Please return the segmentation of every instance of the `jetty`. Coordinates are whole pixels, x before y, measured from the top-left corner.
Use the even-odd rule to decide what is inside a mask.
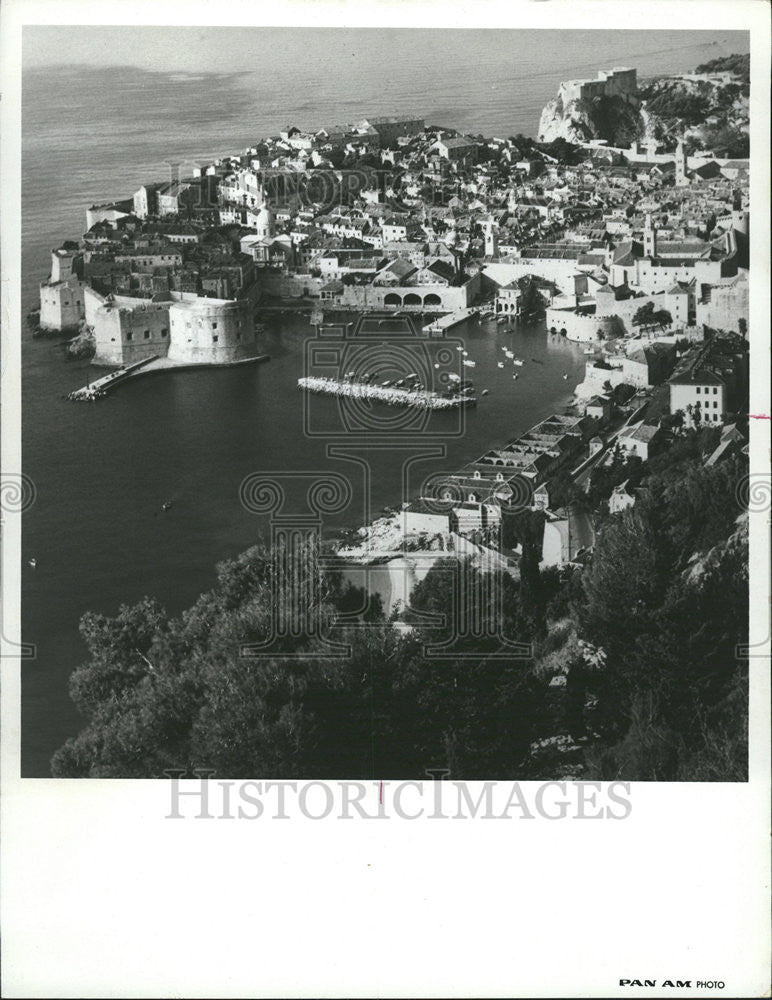
[[[428,335],[433,336],[444,336],[448,330],[462,323],[470,317],[479,314],[479,307],[465,307],[447,315],[439,318],[427,324],[423,328],[423,332]]]
[[[477,403],[470,386],[460,387],[452,392],[440,393],[416,387],[385,386],[359,381],[341,380],[318,376],[307,376],[298,379],[298,386],[301,390],[353,399],[371,399],[395,406],[403,406],[437,410],[446,410]]]
[[[85,386],[70,392],[65,398],[71,401],[95,401],[106,396],[107,392],[133,375],[157,359],[155,355],[127,365],[123,366],[89,383]]]
[[[72,401],[95,401],[107,395],[110,390],[134,377],[156,373],[189,371],[213,368],[233,368],[260,363],[270,360],[270,355],[261,355],[224,362],[180,362],[172,361],[167,357],[154,355],[117,369],[87,385],[68,394],[65,398]]]

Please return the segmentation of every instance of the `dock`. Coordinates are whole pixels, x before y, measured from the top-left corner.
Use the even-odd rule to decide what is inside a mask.
[[[479,307],[465,307],[447,315],[434,320],[423,327],[423,332],[428,335],[433,336],[444,336],[448,330],[462,323],[471,317],[479,314]]]

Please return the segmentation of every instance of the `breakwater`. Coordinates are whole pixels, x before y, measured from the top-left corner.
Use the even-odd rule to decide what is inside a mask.
[[[473,395],[462,390],[456,393],[442,394],[424,389],[393,386],[376,385],[368,383],[339,380],[322,377],[307,376],[298,379],[298,386],[301,390],[355,399],[373,399],[390,405],[415,407],[436,410],[452,409],[460,406],[476,404],[476,400]]]

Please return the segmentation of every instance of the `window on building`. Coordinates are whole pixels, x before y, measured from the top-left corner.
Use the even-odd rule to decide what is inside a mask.
[[[696,389],[696,393],[699,394],[701,393],[701,387],[698,386]]]
[[[212,330],[217,329],[217,325],[218,326],[217,322],[213,322],[215,323],[212,323]]]
[[[144,333],[144,339],[150,339],[150,330],[145,330]]]
[[[716,395],[718,391],[717,387],[714,387],[713,390],[713,394]]]
[[[217,343],[219,339],[219,336],[217,335],[213,335],[212,339],[213,343]]]
[[[168,329],[166,328],[162,328],[161,333],[161,337],[164,338],[168,335]]]
[[[133,338],[133,333],[131,332],[127,332],[126,337],[127,341],[131,341]]]

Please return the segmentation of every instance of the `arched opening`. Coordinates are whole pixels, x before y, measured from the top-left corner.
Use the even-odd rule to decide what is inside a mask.
[[[440,296],[434,293],[430,293],[425,296],[424,301],[424,305],[429,306],[437,306],[441,305],[441,300]]]
[[[563,328],[560,330],[560,334],[564,336],[566,336],[567,331],[565,330],[567,329]]]
[[[408,293],[410,294],[405,295],[403,302],[404,306],[417,305],[422,305],[421,299],[419,295],[412,293]]]
[[[402,301],[401,296],[395,293],[387,293],[384,298],[384,305],[391,306],[398,306],[402,305]]]

